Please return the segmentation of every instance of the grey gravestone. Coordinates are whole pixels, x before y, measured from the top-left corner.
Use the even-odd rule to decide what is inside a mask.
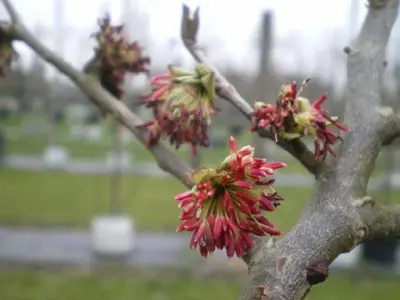
[[[117,256],[126,256],[130,254],[134,248],[136,233],[134,220],[128,216],[118,215],[108,215],[104,216],[99,216],[92,219],[91,226],[91,245],[93,252],[99,255],[119,257]]]

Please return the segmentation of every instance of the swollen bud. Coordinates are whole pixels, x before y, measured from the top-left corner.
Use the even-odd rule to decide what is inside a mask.
[[[5,76],[7,71],[8,71],[12,63],[12,62],[17,60],[19,56],[18,54],[13,47],[12,43],[12,39],[10,37],[7,33],[0,29],[0,76]]]
[[[122,100],[125,92],[123,86],[126,73],[138,74],[139,73],[148,73],[148,66],[150,62],[150,58],[143,55],[141,48],[137,42],[128,42],[126,38],[123,34],[124,25],[111,25],[111,20],[108,15],[98,20],[99,30],[92,35],[95,39],[97,43],[94,50],[95,51],[94,58],[89,62],[85,68],[86,73],[89,73],[97,77],[103,87],[117,99]]]

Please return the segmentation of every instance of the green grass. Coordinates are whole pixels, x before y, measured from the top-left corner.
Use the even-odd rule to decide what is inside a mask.
[[[103,141],[98,142],[86,141],[79,141],[64,139],[57,143],[66,147],[69,149],[71,157],[76,158],[105,159],[111,148],[111,142]],[[49,144],[49,139],[45,136],[41,136],[37,137],[26,137],[8,141],[6,150],[8,154],[42,155],[44,150]],[[132,158],[136,161],[154,161],[152,154],[143,146],[137,142],[132,142],[129,144],[124,146],[124,149],[132,154]],[[228,155],[228,148],[227,146],[220,149],[202,149],[201,153],[206,163],[216,163]],[[188,159],[190,153],[188,147],[183,146],[180,150],[176,150],[171,147],[170,148],[177,153],[177,155],[186,160]]]
[[[67,147],[72,158],[84,158],[89,159],[104,160],[110,151],[112,146],[111,135],[111,118],[107,119],[101,124],[103,132],[103,138],[99,141],[75,140],[69,138],[70,122],[65,122],[52,130],[54,130],[50,138],[50,134],[37,134],[33,136],[25,133],[24,130],[33,122],[47,118],[44,116],[33,114],[29,114],[24,116],[15,115],[5,119],[0,119],[0,128],[5,128],[7,137],[6,154],[42,155],[46,147],[51,143],[55,143]],[[229,135],[217,124],[212,124],[209,131],[218,132],[225,138],[226,142],[222,148],[201,148],[200,153],[202,164],[217,164],[223,160],[229,153],[228,143],[229,141]],[[133,161],[142,162],[155,162],[152,154],[142,145],[137,140],[124,145],[124,149],[131,154]],[[288,167],[281,171],[285,173],[306,173],[305,169],[296,161],[292,160],[290,156],[283,152],[283,156],[279,154],[277,157],[267,157],[272,160],[284,159],[288,163]],[[178,151],[166,143],[169,148],[173,151],[181,158],[186,161],[190,161],[190,148],[186,145],[182,146]],[[251,135],[249,131],[236,137],[240,146],[251,143]]]
[[[58,224],[80,226],[86,226],[92,216],[108,212],[110,195],[110,177],[106,175],[85,175],[51,172],[44,172],[38,173],[7,170],[1,170],[0,175],[0,221],[4,223],[19,224],[28,224],[51,225]],[[179,212],[174,197],[177,193],[185,191],[185,187],[175,179],[171,177],[165,178],[152,178],[140,176],[126,176],[123,183],[124,211],[133,216],[141,230],[170,230],[177,226]],[[287,200],[278,212],[271,215],[271,219],[281,226],[282,230],[287,230],[294,223],[310,193],[310,189],[292,188],[282,188],[280,192]]]
[[[6,119],[0,119],[0,128],[5,128],[8,135],[6,150],[6,154],[42,155],[45,149],[50,142],[50,135],[28,135],[23,133],[23,128],[29,127],[29,124],[38,120],[47,119],[46,115],[35,113],[22,115],[14,115]],[[71,127],[71,120],[63,123],[54,129],[51,139],[53,142],[68,148],[72,158],[83,158],[104,160],[107,156],[111,149],[111,123],[112,119],[110,118],[102,122],[103,137],[101,141],[97,141],[73,140],[69,138],[69,130]],[[223,130],[221,124],[212,123],[210,131],[220,133],[220,136],[225,136],[226,143],[223,147],[218,149],[212,148],[201,148],[201,160],[202,164],[217,164],[228,155],[229,151],[228,146],[229,135]],[[133,141],[124,146],[125,150],[132,154],[132,160],[138,162],[155,162],[152,154],[142,145],[137,141]],[[271,160],[283,160],[289,165],[280,171],[283,173],[299,173],[306,174],[306,170],[301,165],[298,161],[294,160],[291,156],[283,151],[271,156],[266,157]],[[178,151],[166,143],[169,148],[185,161],[189,161],[190,157],[190,148],[186,145],[182,146]],[[239,145],[251,144],[251,133],[246,131],[237,138]],[[382,172],[384,168],[382,159],[378,159],[375,175]]]
[[[103,160],[106,158],[111,149],[110,143],[105,141],[98,142],[84,141],[65,140],[56,144],[67,147],[72,158]],[[34,155],[41,156],[49,143],[49,138],[43,135],[38,137],[27,137],[15,139],[11,139],[7,142],[6,151],[7,154],[13,154]],[[216,149],[212,148],[202,148],[200,152],[202,164],[218,164],[229,154],[228,139],[227,143],[221,148]],[[136,141],[124,146],[125,151],[131,154],[132,161],[141,162],[155,162],[154,158],[150,152],[142,145]],[[305,173],[306,171],[298,162],[290,158],[285,160],[289,166],[281,170],[284,173]],[[182,159],[188,163],[190,159],[190,152],[189,147],[185,146],[177,150],[170,146],[168,147],[173,151]],[[248,143],[244,141],[239,144],[241,145]],[[275,158],[278,160],[282,158]]]
[[[91,217],[97,215],[109,212],[110,192],[110,175],[90,175],[49,172],[27,172],[2,169],[0,173],[0,222],[12,224],[47,225],[58,225],[87,226]],[[141,176],[125,176],[123,182],[123,208],[126,213],[133,216],[141,230],[170,230],[176,227],[179,213],[174,196],[178,193],[187,189],[173,177],[161,178],[153,178]],[[275,222],[283,231],[287,231],[295,223],[311,192],[309,188],[298,188],[278,187],[278,190],[286,200],[279,210],[270,214],[270,219]],[[395,191],[390,198],[400,202],[400,192]]]
[[[166,275],[161,273],[155,274],[145,274],[126,276],[66,273],[25,270],[17,270],[0,274],[0,299],[5,300],[109,300],[115,299],[122,300],[134,299],[147,300],[174,300],[237,299],[243,288],[243,282],[238,279],[207,278],[186,274],[170,273]],[[314,288],[306,299],[311,300],[323,299],[328,300],[374,300],[378,298],[387,299],[398,299],[400,292],[397,279],[385,278],[378,279],[374,278],[353,278],[348,275],[331,275],[327,282]]]

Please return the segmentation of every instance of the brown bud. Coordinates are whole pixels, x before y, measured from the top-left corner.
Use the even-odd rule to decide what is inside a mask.
[[[383,66],[385,69],[388,65],[388,61],[386,60],[385,61],[384,59]]]
[[[192,19],[190,16],[190,8],[186,5],[184,3],[183,8],[181,26],[181,37],[185,44],[189,44],[191,45],[196,43],[197,32],[199,27],[199,8],[196,8]]]
[[[329,262],[325,259],[322,259],[314,261],[307,266],[307,282],[311,285],[315,285],[317,284],[325,281],[329,274]]]
[[[350,54],[351,52],[351,48],[348,46],[346,46],[343,50],[346,54]]]

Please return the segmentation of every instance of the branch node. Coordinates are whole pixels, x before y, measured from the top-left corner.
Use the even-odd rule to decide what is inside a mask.
[[[316,284],[324,282],[327,278],[329,274],[329,264],[328,260],[324,259],[320,259],[312,262],[307,266],[307,272],[306,276],[307,278],[307,282],[311,285],[316,285]]]
[[[257,300],[262,300],[267,299],[267,288],[263,286],[259,286],[258,288],[257,286]]]
[[[355,232],[355,236],[354,241],[350,248],[348,252],[352,251],[352,250],[365,240],[368,235],[369,232],[367,226],[365,225],[360,225],[356,227]]]
[[[379,115],[386,119],[394,115],[394,111],[392,107],[386,106],[382,107],[379,107],[378,110],[377,109]]]
[[[374,199],[370,196],[365,196],[364,198],[358,199],[353,202],[353,206],[359,208],[365,207],[365,206],[369,205],[374,206],[375,204],[375,203]]]
[[[390,145],[393,141],[395,139],[399,136],[400,136],[400,114],[394,112],[393,108],[389,107],[380,107],[378,110],[378,114],[381,116],[382,120],[383,129],[382,142],[383,145]]]
[[[367,236],[368,230],[366,226],[359,226],[361,227],[357,228],[356,236],[357,236],[356,244],[355,246]]]
[[[349,55],[353,55],[358,53],[359,51],[359,50],[351,48],[350,46],[347,46],[343,49],[344,53],[345,53]]]

